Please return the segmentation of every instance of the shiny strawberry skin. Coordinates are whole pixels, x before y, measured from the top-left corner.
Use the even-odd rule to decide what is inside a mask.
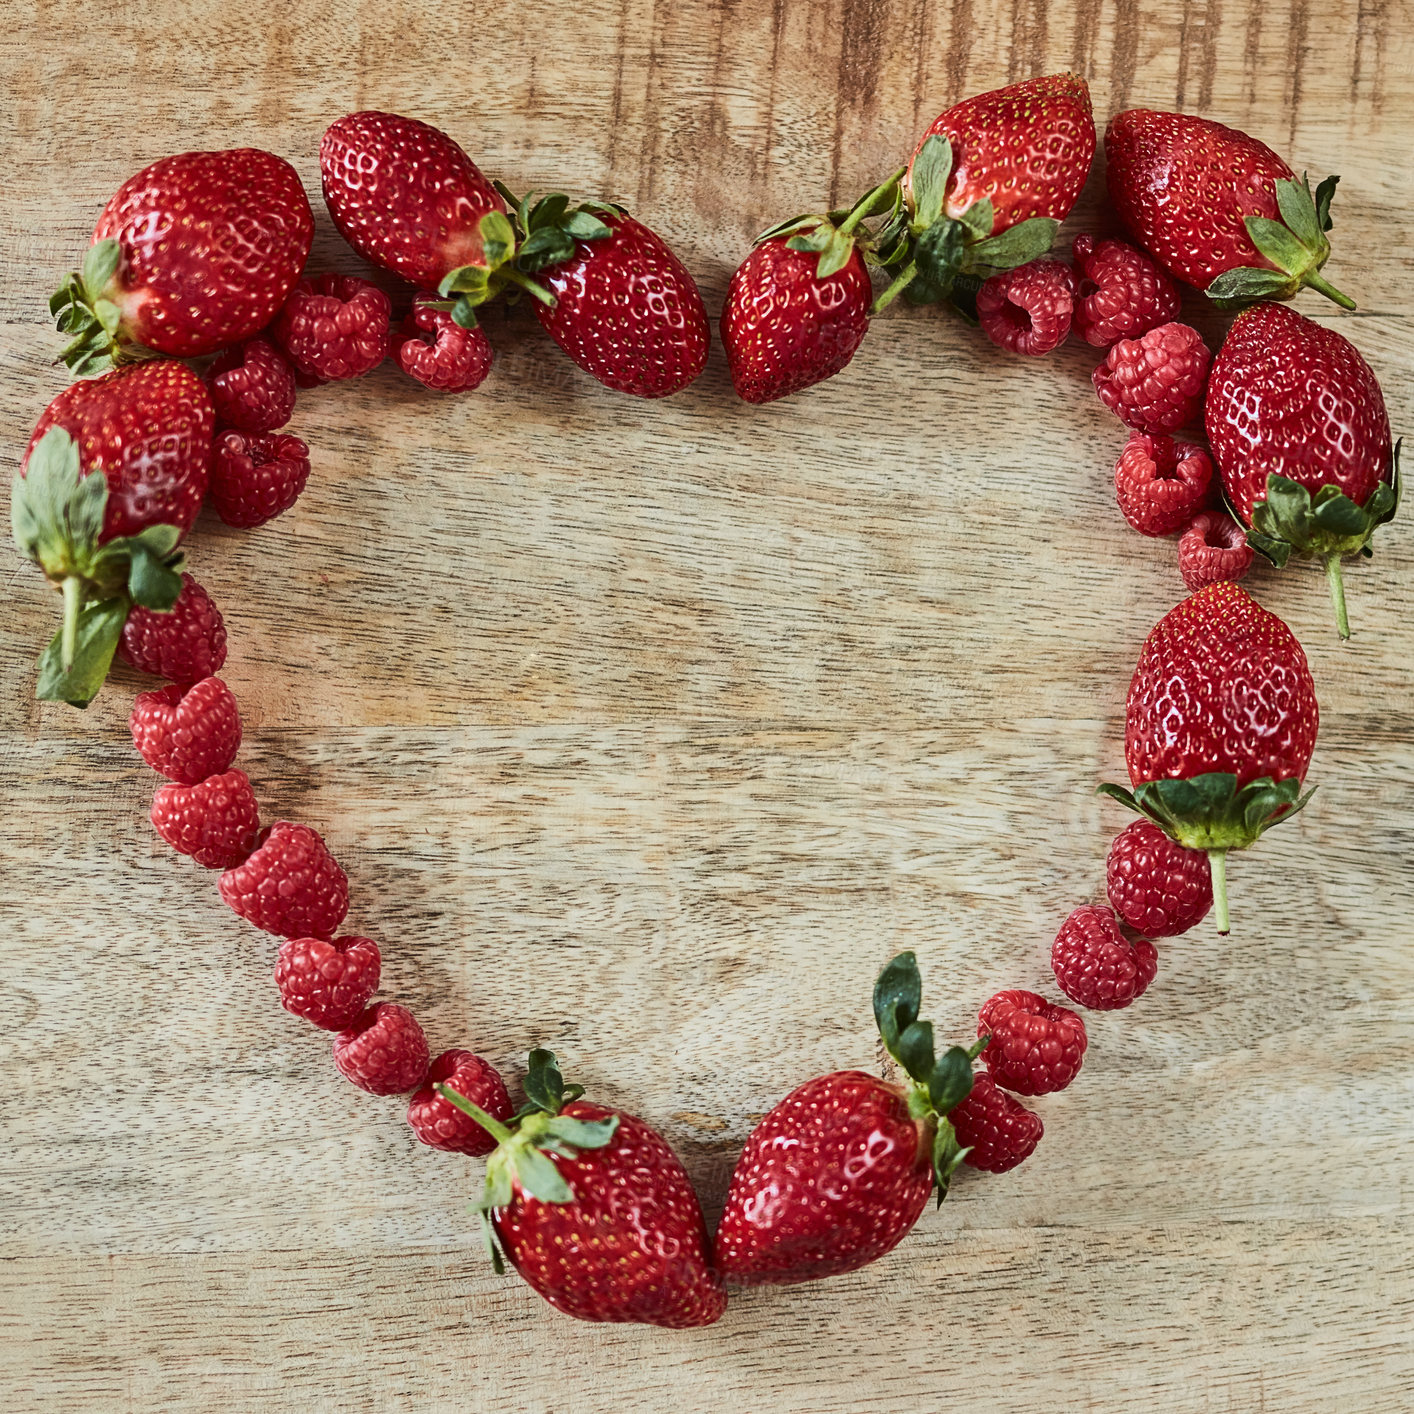
[[[789,249],[785,236],[765,240],[750,253],[732,276],[719,326],[736,393],[748,403],[763,405],[834,376],[847,366],[868,331],[872,287],[868,271],[857,248],[840,270],[821,281],[816,274],[818,255]]]
[[[611,389],[650,399],[674,394],[695,380],[705,366],[711,337],[704,305],[694,280],[680,260],[657,234],[627,214],[604,212],[599,217],[612,233],[606,238],[578,242],[576,256],[539,272],[536,278],[557,300],[552,308],[536,300],[534,309],[543,327],[575,363]]]
[[[580,1100],[564,1106],[562,1115],[591,1122],[617,1114],[619,1123],[607,1147],[583,1150],[574,1159],[548,1155],[574,1194],[571,1203],[545,1203],[522,1192],[517,1184],[511,1204],[492,1211],[493,1226],[505,1253],[524,1279],[550,1304],[577,1319],[600,1322],[635,1322],[675,1328],[709,1325],[721,1317],[727,1297],[710,1263],[710,1250],[698,1200],[681,1162],[663,1139],[641,1119]]]
[[[36,424],[20,470],[45,432],[52,426],[63,427],[78,444],[84,474],[102,468],[110,491],[99,541],[134,535],[149,525],[169,523],[186,533],[196,518],[206,490],[211,466],[214,408],[206,386],[192,370],[176,361],[161,360],[129,365],[93,379],[72,384],[53,399]]]
[[[1280,219],[1274,182],[1294,177],[1290,168],[1276,153],[1252,136],[1210,120],[1176,113],[1136,109],[1121,112],[1111,119],[1105,135],[1108,191],[1117,212],[1144,248],[1177,278],[1202,290],[1226,270],[1242,267],[1275,268],[1253,245],[1244,223],[1246,216]]]
[[[932,1125],[912,1118],[903,1089],[860,1071],[841,1071],[812,1079],[789,1094],[752,1131],[734,1170],[716,1240],[717,1265],[725,1280],[735,1284],[791,1284],[857,1270],[891,1251],[912,1229],[925,1207],[934,1182],[931,1160]]]
[[[1259,778],[1304,780],[1316,739],[1319,715],[1314,686],[1303,649],[1289,628],[1237,585],[1223,580],[1205,587],[1181,602],[1156,625],[1145,642],[1128,692],[1125,756],[1133,784],[1167,778],[1186,779],[1209,773],[1232,773],[1240,786]]]
[[[994,212],[993,236],[1032,217],[1065,218],[1081,192],[1094,157],[1096,137],[1089,91],[1084,79],[1069,73],[1033,79],[966,99],[941,114],[921,137],[914,158],[931,135],[947,136],[953,149],[953,166],[946,190],[944,214],[957,219],[982,197],[992,200]]]
[[[1340,333],[1277,303],[1262,303],[1238,314],[1212,366],[1205,405],[1206,429],[1230,502],[1249,524],[1254,504],[1265,498],[1270,472],[1294,481],[1313,492],[1331,484],[1361,506],[1388,471],[1391,453],[1390,423],[1378,380],[1358,350]]]
[[[323,193],[331,216],[344,238],[363,258],[424,288],[435,290],[446,273],[465,265],[485,264],[479,222],[488,212],[506,210],[494,187],[455,141],[437,128],[408,117],[365,110],[338,118],[324,133],[319,150]]]
[[[211,352],[255,334],[270,322],[299,277],[312,243],[314,217],[295,168],[281,158],[258,149],[242,148],[215,152],[188,152],[152,163],[123,184],[104,208],[93,233],[93,243],[116,238],[123,258],[109,296],[123,313],[123,333],[132,341],[165,354],[186,357]]]

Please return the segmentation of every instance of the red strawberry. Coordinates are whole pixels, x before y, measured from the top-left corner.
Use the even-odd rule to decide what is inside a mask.
[[[1084,1023],[1077,1013],[1051,1003],[1032,991],[1013,989],[996,993],[979,1011],[977,1035],[991,1037],[981,1055],[995,1082],[1017,1093],[1030,1096],[1046,1094],[1065,1089],[1079,1072],[1088,1043]]]
[[[915,1225],[936,1182],[941,1201],[962,1155],[947,1114],[967,1096],[973,1084],[972,1053],[955,1046],[936,1059],[931,1023],[917,1021],[922,989],[913,953],[902,953],[885,968],[875,988],[875,1014],[886,1046],[906,1070],[907,1082],[893,1085],[859,1071],[841,1071],[811,1079],[782,1100],[752,1131],[734,1170],[716,1240],[718,1269],[728,1281],[741,1284],[791,1284],[856,1270],[891,1251]]]
[[[218,426],[256,434],[274,431],[288,423],[296,402],[296,386],[293,373],[282,355],[267,338],[257,337],[225,350],[214,360],[207,373],[206,380],[214,404]]]
[[[1220,512],[1206,512],[1195,516],[1180,538],[1177,557],[1181,577],[1190,592],[1220,580],[1236,581],[1244,577],[1252,565],[1254,554],[1243,529],[1230,517]]]
[[[141,355],[143,349],[180,357],[203,354],[243,340],[265,327],[286,299],[308,257],[313,235],[313,216],[297,172],[285,161],[267,152],[246,148],[215,152],[190,152],[153,162],[122,185],[101,214],[81,271],[70,276],[50,303],[61,331],[74,336],[62,357],[76,373],[86,374]]]
[[[1249,527],[1251,543],[1280,566],[1291,555],[1324,560],[1341,638],[1349,636],[1340,561],[1343,556],[1368,551],[1373,530],[1394,516],[1398,500],[1398,480],[1387,412],[1378,380],[1354,346],[1337,331],[1318,324],[1284,306],[1267,303],[1242,312],[1234,322],[1213,364],[1205,408],[1207,431],[1231,506]]]
[[[544,328],[573,361],[607,387],[641,397],[656,398],[675,394],[696,379],[705,365],[711,336],[701,296],[688,270],[659,236],[618,208],[596,207],[592,213],[607,231],[573,242],[573,256],[546,266],[535,265],[538,281],[553,297],[553,305],[537,300],[534,310]],[[528,239],[522,246],[522,264],[529,246]]]
[[[958,1142],[966,1149],[964,1162],[977,1169],[995,1173],[1006,1172],[1020,1164],[1033,1152],[1043,1135],[1044,1127],[1040,1116],[1026,1109],[1019,1101],[996,1086],[989,1073],[982,1071],[975,1076],[971,1092],[950,1114]]]
[[[403,371],[433,390],[454,392],[469,391],[478,387],[489,373],[495,353],[481,327],[467,329],[456,323],[434,294],[419,293],[393,341],[394,357]]]
[[[493,1152],[498,1140],[441,1095],[438,1088],[442,1083],[504,1124],[511,1121],[515,1112],[502,1078],[493,1066],[470,1051],[458,1049],[446,1051],[433,1060],[423,1083],[409,1103],[407,1121],[422,1143],[444,1151],[483,1156]]]
[[[356,935],[327,940],[315,938],[288,939],[280,948],[274,975],[284,1009],[323,1029],[341,1031],[355,1023],[379,985],[382,957],[374,941]]]
[[[291,507],[305,488],[310,472],[309,446],[301,439],[289,434],[247,434],[231,429],[220,434],[215,442],[209,497],[224,523],[245,528],[260,526]]]
[[[231,869],[246,860],[254,846],[259,829],[258,805],[249,781],[243,772],[234,769],[209,777],[195,785],[167,784],[156,790],[149,817],[158,834],[179,853],[191,856],[200,864],[211,869]]]
[[[331,937],[345,916],[348,905],[348,883],[346,874],[328,850],[320,834],[306,826],[279,821],[262,831],[254,851],[244,863],[223,873],[218,885],[222,898],[237,913],[257,927],[285,938],[304,937]]]
[[[1206,586],[1173,608],[1147,637],[1128,692],[1125,752],[1133,793],[1108,783],[1100,789],[1150,819],[1186,848],[1207,851],[1211,864],[1219,932],[1229,932],[1225,877],[1226,851],[1247,848],[1270,826],[1297,813],[1307,798],[1299,793],[1316,740],[1319,714],[1310,672],[1301,646],[1287,626],[1236,585],[1225,581]]]
[[[490,1251],[502,1270],[490,1229],[517,1270],[542,1297],[566,1314],[591,1322],[632,1322],[679,1328],[712,1324],[723,1314],[727,1298],[713,1269],[700,1206],[684,1168],[667,1143],[641,1119],[578,1099],[579,1087],[565,1087],[552,1052],[532,1051],[524,1088],[533,1108],[506,1124],[444,1083],[438,1093],[497,1140],[497,1148],[488,1160],[482,1209]]]
[[[1115,1010],[1127,1007],[1145,992],[1157,973],[1157,951],[1147,938],[1131,942],[1121,932],[1113,909],[1088,905],[1074,909],[1061,926],[1052,946],[1051,964],[1058,985],[1069,999],[1093,1010]]]
[[[320,276],[299,280],[270,329],[272,336],[292,365],[297,375],[322,383],[361,376],[379,365],[389,352],[391,303],[386,293],[368,281],[331,272]]]
[[[236,699],[222,679],[211,675],[188,688],[178,684],[137,695],[130,717],[130,729],[135,747],[148,765],[175,782],[191,785],[228,769],[241,743],[241,725]]]
[[[40,658],[38,697],[86,706],[104,681],[130,606],[169,610],[181,591],[179,543],[197,515],[209,474],[214,409],[202,381],[181,363],[157,362],[120,370],[62,391],[40,417],[23,458],[11,504],[15,542],[63,592],[63,627]]]
[[[1106,882],[1108,900],[1125,924],[1148,938],[1166,938],[1183,934],[1203,919],[1212,907],[1213,893],[1209,862],[1204,852],[1185,849],[1148,819],[1137,819],[1116,836],[1107,855]]]
[[[369,1093],[386,1096],[405,1093],[420,1086],[428,1070],[429,1048],[422,1026],[407,1008],[391,1003],[378,1003],[368,1008],[333,1038],[332,1051],[336,1068],[350,1082]]]
[[[1118,505],[1128,524],[1140,533],[1152,537],[1166,536],[1187,523],[1199,509],[1210,501],[1213,476],[1212,460],[1205,448],[1194,444],[1176,442],[1172,437],[1133,431],[1115,466],[1115,488]]]
[[[219,672],[227,657],[227,634],[220,611],[204,588],[188,572],[180,574],[181,591],[173,607],[165,613],[140,607],[130,610],[122,627],[118,656],[137,670],[187,686]]]
[[[1105,134],[1108,191],[1117,211],[1142,245],[1175,276],[1226,305],[1293,296],[1306,284],[1348,309],[1355,304],[1318,274],[1329,256],[1330,204],[1338,178],[1326,178],[1313,195],[1304,176],[1299,183],[1288,165],[1266,145],[1240,131],[1207,119],[1176,113],[1134,109],[1114,115]]]
[[[492,184],[448,134],[414,119],[366,110],[341,117],[328,127],[320,144],[320,164],[324,197],[333,221],[348,242],[364,258],[424,288],[436,289],[444,278],[464,267],[480,267],[484,278],[510,251],[495,260],[485,249],[483,223],[487,216],[498,212],[508,233],[504,204]]]
[[[958,274],[988,274],[1028,263],[1048,252],[1059,224],[1072,207],[1085,182],[1094,155],[1096,140],[1088,86],[1072,73],[1034,79],[967,99],[941,114],[922,137],[902,183],[910,217],[911,259],[896,281],[916,303],[950,296]]]

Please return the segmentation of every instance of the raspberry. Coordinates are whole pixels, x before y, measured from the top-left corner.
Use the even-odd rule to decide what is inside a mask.
[[[171,611],[161,612],[134,606],[126,619],[119,645],[119,657],[139,670],[186,686],[217,673],[226,660],[226,633],[221,614],[203,587],[189,573],[182,573],[182,590]]]
[[[496,1148],[497,1140],[475,1121],[437,1093],[435,1085],[444,1083],[494,1118],[507,1122],[515,1112],[501,1076],[489,1063],[469,1051],[453,1048],[434,1059],[424,1082],[410,1101],[407,1114],[408,1122],[421,1142],[439,1150],[484,1156]]]
[[[179,853],[189,855],[206,868],[230,869],[246,860],[255,844],[259,828],[258,804],[247,776],[234,768],[193,785],[169,784],[157,788],[149,817],[158,834]]]
[[[1183,581],[1191,592],[1213,582],[1241,580],[1253,563],[1254,551],[1247,541],[1245,531],[1229,516],[1217,511],[1196,515],[1178,542],[1178,565]]]
[[[379,1095],[393,1095],[415,1089],[421,1084],[428,1070],[429,1048],[423,1029],[411,1012],[398,1004],[380,1003],[368,1008],[333,1039],[333,1054],[335,1065],[342,1075],[363,1090]]]
[[[1051,963],[1059,987],[1071,1000],[1093,1010],[1115,1010],[1125,1008],[1145,992],[1157,972],[1157,953],[1152,943],[1142,938],[1132,943],[1123,936],[1111,908],[1087,905],[1075,909],[1063,923],[1052,946]]]
[[[287,510],[304,490],[310,471],[308,444],[293,435],[248,434],[228,429],[216,437],[207,495],[225,524],[248,528],[258,526]]]
[[[990,1074],[984,1071],[976,1074],[968,1097],[947,1114],[961,1145],[970,1149],[964,1161],[974,1168],[995,1173],[1005,1172],[1017,1166],[1033,1152],[1043,1135],[1043,1124],[1040,1116],[1026,1109],[1020,1102],[997,1087]]]
[[[1205,448],[1189,443],[1182,443],[1164,435],[1133,431],[1115,465],[1115,487],[1117,503],[1129,525],[1143,535],[1154,537],[1166,536],[1186,524],[1211,498],[1214,474],[1211,456]]]
[[[272,334],[292,364],[302,387],[360,376],[374,369],[389,351],[391,304],[387,295],[368,281],[330,273],[299,281],[272,326]],[[300,380],[297,375],[316,381],[312,384]]]
[[[1064,1089],[1080,1070],[1087,1043],[1084,1023],[1077,1013],[1048,1002],[1036,993],[1022,990],[1003,990],[988,1001],[979,1012],[978,1034],[992,1037],[980,1054],[996,1083],[1019,1094],[1038,1095]]]
[[[1180,323],[1167,323],[1135,339],[1125,339],[1114,345],[1092,376],[1099,399],[1127,425],[1146,432],[1174,432],[1194,420],[1201,408],[1211,355],[1196,330]]]
[[[419,293],[393,342],[396,360],[403,371],[432,389],[455,392],[472,390],[479,386],[490,371],[495,354],[482,328],[466,329],[456,323],[445,309],[436,307],[437,295]]]
[[[150,767],[176,782],[191,786],[228,769],[241,743],[241,723],[235,697],[219,677],[207,677],[189,688],[176,684],[137,696],[130,717],[130,729],[136,749]]]
[[[216,357],[207,374],[207,382],[215,409],[217,425],[255,434],[273,431],[287,424],[295,407],[296,387],[291,369],[275,346],[262,336],[226,349]]]
[[[1202,851],[1185,849],[1148,819],[1135,820],[1113,840],[1106,860],[1107,899],[1127,926],[1149,938],[1167,938],[1184,933],[1201,921],[1211,909],[1213,898],[1209,860]]]
[[[1075,332],[1090,345],[1106,349],[1121,339],[1135,339],[1176,318],[1182,304],[1178,286],[1146,253],[1122,241],[1081,234],[1074,240],[1073,251],[1077,283],[1074,319]]]
[[[331,941],[308,937],[288,940],[281,946],[274,974],[284,1008],[325,1030],[341,1030],[354,1023],[378,987],[381,968],[380,951],[371,939],[349,935]]]
[[[1057,260],[1039,259],[1018,268],[1005,271],[986,280],[977,293],[976,304],[980,326],[992,342],[1012,352],[1036,356],[1047,354],[1064,342],[1070,330],[1075,282],[1070,268]]]
[[[308,827],[280,820],[261,833],[254,852],[243,864],[224,873],[219,882],[220,894],[232,909],[257,927],[285,938],[332,936],[348,910],[348,878],[330,853],[319,834]]]

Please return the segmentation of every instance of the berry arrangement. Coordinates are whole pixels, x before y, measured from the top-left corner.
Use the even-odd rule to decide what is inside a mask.
[[[712,1236],[684,1166],[650,1125],[587,1099],[547,1049],[530,1052],[518,1109],[501,1074],[468,1048],[433,1052],[415,1014],[380,994],[383,961],[374,939],[342,933],[350,881],[318,831],[297,821],[262,822],[256,792],[239,767],[240,707],[221,677],[228,641],[221,611],[185,567],[182,543],[206,501],[229,526],[257,528],[291,507],[312,476],[310,447],[286,428],[308,389],[365,375],[388,358],[429,391],[471,393],[488,377],[495,355],[476,312],[491,300],[528,300],[545,332],[578,367],[609,388],[649,400],[680,392],[704,370],[713,333],[696,281],[663,239],[617,204],[554,192],[517,197],[436,127],[392,114],[362,111],[333,122],[319,145],[323,195],[334,224],[360,257],[407,284],[399,297],[360,277],[306,271],[315,221],[299,177],[282,158],[250,148],[163,158],[124,183],[101,213],[87,254],[50,301],[76,381],[41,413],[13,485],[13,537],[61,595],[62,624],[38,661],[37,696],[87,706],[116,656],[167,684],[137,696],[129,721],[135,750],[159,776],[150,822],[171,848],[213,871],[232,911],[281,940],[273,974],[282,1008],[329,1035],[338,1073],[373,1096],[408,1096],[407,1123],[424,1145],[486,1158],[483,1237],[498,1272],[507,1260],[548,1303],[578,1319],[693,1327],[722,1317],[729,1285],[791,1284],[853,1271],[891,1252],[964,1167],[1000,1174],[1028,1159],[1043,1138],[1042,1119],[1019,1099],[1062,1091],[1080,1075],[1089,1040],[1081,1013],[1030,990],[1005,989],[980,1005],[974,1039],[944,1045],[921,1015],[923,982],[913,953],[899,954],[878,975],[872,1011],[897,1080],[850,1069],[807,1079],[764,1117],[746,1140]],[[1161,942],[1207,918],[1229,931],[1226,859],[1301,809],[1319,722],[1314,682],[1296,636],[1238,585],[1258,552],[1280,567],[1293,556],[1325,563],[1340,637],[1349,636],[1341,560],[1362,553],[1399,503],[1398,457],[1377,379],[1349,340],[1281,303],[1308,289],[1355,307],[1325,276],[1336,177],[1312,187],[1261,141],[1203,118],[1134,109],[1114,116],[1104,137],[1110,200],[1130,239],[1082,233],[1065,260],[1051,251],[1091,169],[1097,138],[1085,81],[1059,74],[967,99],[938,116],[905,163],[849,207],[794,216],[766,230],[731,278],[718,328],[737,396],[756,405],[797,393],[844,370],[890,303],[941,304],[1013,354],[1042,358],[1073,336],[1100,352],[1093,388],[1128,431],[1113,471],[1119,513],[1142,536],[1177,537],[1177,569],[1190,592],[1148,634],[1127,693],[1125,745],[1129,784],[1098,787],[1139,815],[1109,846],[1103,904],[1081,903],[1058,926],[1050,957],[1057,989],[1076,1007],[1107,1012],[1135,1005],[1155,983]],[[1182,284],[1237,312],[1216,356],[1180,316]]]

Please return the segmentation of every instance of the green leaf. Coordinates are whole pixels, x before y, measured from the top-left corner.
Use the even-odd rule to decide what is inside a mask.
[[[897,955],[881,971],[876,981],[873,994],[873,1006],[876,1023],[887,1049],[893,1055],[901,1033],[917,1020],[921,1006],[921,980],[914,953],[908,950]]]
[[[83,259],[81,269],[81,276],[84,289],[90,300],[95,300],[106,290],[117,271],[121,260],[121,246],[117,239],[107,239],[91,244]]]
[[[799,232],[786,242],[787,248],[799,252],[823,252],[837,234],[835,228],[826,222],[810,230]]]
[[[1258,251],[1274,264],[1291,275],[1298,275],[1313,264],[1313,254],[1284,223],[1259,216],[1247,216],[1244,223],[1250,238]]]
[[[946,1199],[954,1173],[970,1151],[959,1144],[952,1123],[944,1117],[939,1123],[934,1139],[932,1156],[938,1207]]]
[[[911,171],[911,188],[915,211],[914,223],[920,231],[933,225],[942,214],[947,184],[953,166],[953,156],[950,140],[945,136],[936,134],[927,138],[913,161]]]
[[[1330,214],[1330,208],[1340,177],[1336,175],[1328,175],[1316,188],[1314,202],[1318,223],[1322,232],[1329,232],[1333,224]]]
[[[964,250],[964,228],[950,218],[942,217],[917,238],[914,251],[914,260],[922,279],[945,294],[951,290]]]
[[[523,1086],[528,1100],[548,1114],[557,1115],[563,1106],[565,1085],[555,1054],[547,1049],[537,1048],[530,1052],[528,1059],[528,1069]]]
[[[469,298],[463,296],[452,302],[450,312],[452,320],[461,327],[469,330],[477,328],[478,323],[474,305]]]
[[[813,227],[821,224],[826,218],[813,214],[789,218],[765,229],[754,238],[753,245],[758,245],[766,241],[809,226]]]
[[[1099,785],[1096,789],[1097,794],[1104,795],[1116,801],[1139,814],[1146,813],[1131,792],[1127,789],[1113,783],[1106,782]]]
[[[1221,308],[1230,309],[1269,298],[1281,297],[1291,291],[1291,277],[1281,271],[1250,267],[1238,267],[1222,273],[1211,282],[1204,292]]]
[[[1274,184],[1278,207],[1283,220],[1290,231],[1308,252],[1320,253],[1323,246],[1328,248],[1308,183],[1304,177],[1299,182],[1294,179],[1278,179]]]
[[[844,267],[849,261],[854,249],[854,242],[852,237],[842,231],[837,230],[833,234],[829,242],[819,256],[816,268],[816,279],[821,280],[828,279]]]
[[[515,231],[509,218],[502,212],[493,210],[483,216],[479,224],[484,261],[488,268],[493,270],[505,262],[515,250]]]
[[[515,1145],[511,1153],[516,1179],[523,1191],[542,1202],[554,1204],[573,1202],[574,1193],[551,1159],[532,1144]]]
[[[438,287],[438,294],[443,297],[458,294],[468,295],[476,304],[484,303],[489,289],[490,272],[484,265],[465,265],[452,270],[443,278]]]
[[[517,266],[531,272],[574,258],[576,251],[575,241],[559,227],[543,227],[530,236],[520,249],[517,256]]]
[[[900,1033],[894,1054],[907,1073],[920,1084],[927,1085],[935,1068],[935,1046],[932,1023],[927,1021],[914,1021]]]
[[[1290,558],[1292,548],[1290,544],[1283,540],[1263,533],[1255,527],[1248,529],[1246,536],[1247,543],[1277,568],[1284,567]]]
[[[62,701],[81,708],[86,707],[98,693],[108,673],[129,609],[128,602],[122,598],[87,603],[80,611],[74,657],[70,668],[65,672],[62,660],[62,631],[55,636],[40,656],[36,696],[43,701]]]
[[[563,192],[554,192],[543,197],[530,209],[524,223],[527,233],[533,233],[544,226],[557,227],[569,208],[569,197]]]
[[[577,240],[591,241],[609,238],[612,234],[612,228],[588,211],[581,209],[570,214],[563,224],[563,229]]]
[[[930,1101],[938,1115],[945,1115],[969,1095],[973,1085],[972,1059],[968,1051],[959,1046],[952,1046],[938,1059],[927,1082]]]
[[[506,1207],[513,1201],[514,1192],[508,1151],[497,1150],[487,1161],[486,1182],[481,1204],[484,1211]]]
[[[483,1244],[487,1254],[497,1275],[505,1275],[505,1265],[500,1251],[495,1239],[494,1231],[491,1219],[486,1211],[482,1211],[479,1215]]]
[[[1365,510],[1335,487],[1327,485],[1318,492],[1312,504],[1312,516],[1317,526],[1331,534],[1341,536],[1353,536],[1363,534],[1369,527],[1369,520]]]
[[[985,239],[991,236],[995,222],[994,206],[989,197],[983,196],[975,201],[957,218],[968,232],[978,241]]]
[[[555,1116],[545,1123],[539,1133],[557,1139],[577,1150],[603,1148],[610,1143],[619,1126],[619,1116],[613,1115],[601,1120],[587,1121],[561,1114]]]
[[[1034,217],[1014,225],[998,235],[973,243],[967,247],[967,269],[1005,270],[1020,267],[1050,252],[1060,222],[1050,217]]]
[[[174,566],[166,556],[155,552],[138,538],[129,542],[128,558],[129,562],[127,586],[129,596],[137,604],[145,608],[161,612],[171,611],[182,589],[182,578],[179,570],[180,556]]]

